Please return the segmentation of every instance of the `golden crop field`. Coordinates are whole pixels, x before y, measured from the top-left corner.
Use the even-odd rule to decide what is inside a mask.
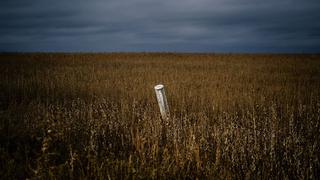
[[[320,173],[320,55],[214,54],[143,53],[65,54],[36,53],[30,54],[12,54],[2,53],[0,59],[0,177],[4,179],[129,179],[262,179],[319,179]],[[159,109],[155,95],[154,86],[161,83],[165,85],[171,115],[168,122],[161,119]]]

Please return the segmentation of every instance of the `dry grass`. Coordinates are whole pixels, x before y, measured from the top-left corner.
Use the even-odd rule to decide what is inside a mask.
[[[156,179],[173,178],[257,179],[316,179],[320,177],[319,155],[320,151],[320,55],[233,55],[156,53],[79,54],[42,54],[0,54],[0,177],[6,179],[38,178],[43,179],[131,179],[152,178]],[[153,88],[158,83],[165,84],[172,117],[168,125],[161,120]]]

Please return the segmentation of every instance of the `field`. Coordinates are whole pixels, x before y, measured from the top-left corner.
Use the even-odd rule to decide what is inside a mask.
[[[320,177],[320,55],[216,54],[135,53],[83,54],[52,54],[48,53],[18,54],[1,53],[0,59],[0,179],[23,179],[27,178],[46,179],[164,179],[172,178],[189,179],[316,179]],[[169,121],[162,121],[153,87],[161,82],[165,85],[171,115]]]

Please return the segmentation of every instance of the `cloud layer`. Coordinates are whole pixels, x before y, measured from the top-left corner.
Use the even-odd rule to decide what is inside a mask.
[[[64,1],[42,0],[28,0],[24,1],[16,0],[2,0],[0,4],[0,51],[172,51],[197,52],[320,52],[320,2],[316,0],[303,1],[299,0],[284,0],[280,1],[274,0],[265,1],[243,0],[164,0],[160,1],[144,0],[72,0]]]

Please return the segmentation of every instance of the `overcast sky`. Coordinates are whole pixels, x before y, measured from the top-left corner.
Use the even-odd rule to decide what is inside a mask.
[[[320,0],[314,0],[175,0],[54,0],[0,0],[0,51],[62,51],[66,52],[83,51],[107,52],[120,51],[166,51],[189,52],[293,52],[320,52]]]

